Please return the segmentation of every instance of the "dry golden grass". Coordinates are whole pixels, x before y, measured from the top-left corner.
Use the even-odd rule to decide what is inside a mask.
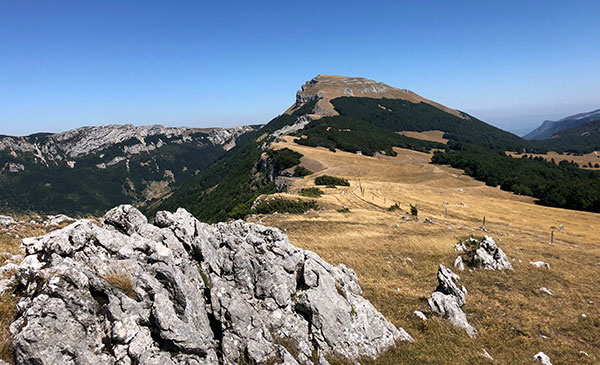
[[[560,161],[565,160],[572,161],[578,163],[583,168],[590,169],[587,165],[591,162],[593,166],[597,163],[600,164],[600,153],[597,152],[593,152],[580,156],[569,154],[561,154],[552,151],[545,154],[537,154],[527,153],[528,156],[531,155],[534,157],[543,157],[545,160],[550,161],[553,159],[557,165]],[[522,154],[518,154],[514,152],[507,151],[506,153],[516,158],[521,158]],[[600,169],[600,168],[590,168],[593,169]]]
[[[325,195],[317,200],[323,208],[319,213],[300,215],[278,215],[258,217],[263,223],[283,228],[295,245],[314,251],[333,264],[344,263],[355,270],[367,298],[392,322],[406,329],[417,340],[411,344],[403,343],[369,364],[425,363],[430,364],[469,364],[487,362],[480,354],[484,348],[501,364],[531,363],[533,355],[539,351],[547,353],[554,363],[589,364],[600,362],[600,248],[600,214],[572,211],[535,205],[532,198],[514,195],[485,185],[449,167],[429,165],[430,155],[401,149],[397,157],[370,157],[296,145],[288,141],[277,144],[301,152],[306,160],[319,162],[323,169],[309,177],[295,180],[290,191],[313,185],[314,176],[325,174],[345,177],[351,181],[350,188],[324,189]],[[427,299],[436,286],[436,271],[439,264],[450,266],[457,254],[452,249],[457,240],[469,234],[490,234],[513,261],[515,271],[499,272],[479,270],[460,272],[461,282],[469,291],[464,309],[471,324],[479,330],[479,336],[473,340],[444,320],[434,316],[423,322],[411,316],[413,310],[428,312]],[[409,204],[418,204],[420,221],[401,220],[409,209]],[[529,261],[546,260],[551,266],[550,270],[534,268]],[[397,201],[403,211],[390,212],[386,209]],[[334,210],[348,205],[351,212],[343,215]],[[488,233],[482,232],[479,227],[485,215]],[[421,223],[426,216],[435,219],[436,225]],[[555,296],[541,294],[540,287],[547,287]],[[555,244],[549,245],[551,229],[555,234]],[[586,351],[591,357],[580,356],[579,351]],[[359,185],[366,191],[362,197]]]
[[[127,296],[131,298],[136,298],[135,287],[132,277],[128,273],[113,271],[109,271],[109,272],[101,276],[103,279],[113,286],[122,290]]]
[[[8,362],[12,361],[11,351],[10,347],[11,339],[9,328],[10,324],[14,321],[17,312],[16,305],[18,301],[17,297],[13,296],[9,293],[0,294],[0,359]]]
[[[406,131],[396,132],[399,134],[409,137],[424,140],[442,143],[446,144],[450,140],[443,138],[445,132],[438,130],[431,130],[429,131],[420,132],[410,131]]]

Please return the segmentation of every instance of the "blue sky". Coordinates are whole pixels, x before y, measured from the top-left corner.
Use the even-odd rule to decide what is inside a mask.
[[[65,1],[0,0],[0,134],[20,135],[43,131],[55,132],[85,125],[120,123],[202,126],[227,126],[266,122],[290,106],[300,85],[320,73],[366,77],[411,90],[453,108],[461,109],[497,126],[511,130],[530,129],[546,119],[600,108],[600,2],[596,1],[380,1],[289,2],[285,1]]]

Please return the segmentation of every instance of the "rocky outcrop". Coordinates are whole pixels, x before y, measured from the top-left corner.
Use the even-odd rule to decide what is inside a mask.
[[[286,125],[272,133],[271,135],[275,137],[280,137],[294,133],[300,130],[307,126],[312,120],[309,116],[305,115],[300,115],[292,125]]]
[[[12,225],[16,224],[16,222],[13,218],[8,216],[0,215],[0,227],[8,227]]]
[[[512,265],[506,255],[496,244],[492,238],[488,236],[484,236],[479,248],[475,252],[473,259],[473,265],[482,268],[489,270],[501,270],[512,269]]]
[[[484,236],[481,240],[474,237],[470,237],[458,243],[454,247],[454,251],[461,252],[454,261],[453,266],[460,270],[464,270],[464,265],[466,264],[472,267],[482,268],[488,270],[504,270],[508,269],[513,270],[512,265],[504,252],[496,244],[492,238],[488,236]]]
[[[461,309],[466,303],[465,299],[466,291],[465,287],[458,288],[455,282],[461,278],[443,265],[439,265],[437,276],[438,282],[438,286],[432,294],[428,301],[431,311],[438,314],[447,319],[455,326],[465,329],[469,336],[475,337],[478,331],[468,323],[466,315]]]
[[[354,271],[343,265],[331,266],[314,253],[294,247],[280,230],[240,221],[210,225],[201,223],[181,208],[176,213],[159,212],[152,226],[139,211],[129,206],[120,206],[106,213],[101,227],[83,219],[42,237],[23,240],[23,245],[27,255],[17,270],[18,292],[23,296],[18,305],[18,318],[12,325],[14,357],[17,363],[54,364],[63,363],[110,364],[209,364],[261,363],[267,361],[289,364],[328,364],[323,355],[334,352],[351,359],[363,356],[374,357],[401,340],[413,340],[407,333],[388,322],[363,296]]]

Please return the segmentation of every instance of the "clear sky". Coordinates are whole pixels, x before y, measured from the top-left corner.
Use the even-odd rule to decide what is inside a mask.
[[[512,131],[536,127],[542,120],[600,108],[600,1],[590,1],[292,1],[176,1],[0,0],[0,134],[20,135],[43,131],[59,131],[86,125],[121,123],[202,126],[227,126],[267,122],[292,104],[299,86],[319,73],[366,77],[411,90],[446,105],[474,115],[490,123]]]

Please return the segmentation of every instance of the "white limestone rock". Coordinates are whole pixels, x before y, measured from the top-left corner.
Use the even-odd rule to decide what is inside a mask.
[[[376,356],[402,340],[412,341],[411,336],[385,319],[363,296],[354,271],[344,265],[332,266],[313,253],[294,247],[280,230],[241,221],[212,225],[202,224],[181,208],[174,213],[158,212],[153,226],[136,208],[124,204],[108,212],[101,227],[83,219],[41,237],[24,240],[23,245],[27,255],[18,267],[15,279],[25,291],[19,303],[17,320],[11,325],[14,355],[17,363],[53,364],[62,363],[109,364],[236,364],[241,358],[258,363],[278,359],[287,364],[314,364],[313,352],[319,354],[317,363],[326,364],[325,353],[336,352],[351,359]],[[294,342],[298,352],[296,358],[276,342],[277,337]]]

